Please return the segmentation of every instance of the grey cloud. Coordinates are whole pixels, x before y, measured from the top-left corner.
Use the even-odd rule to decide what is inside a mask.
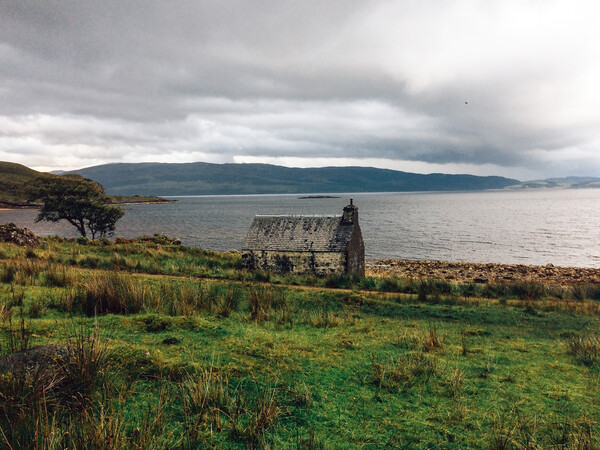
[[[172,155],[231,161],[237,155],[369,158],[524,167],[544,173],[564,167],[575,171],[597,170],[600,157],[593,149],[599,140],[600,121],[593,112],[600,103],[597,77],[600,67],[592,61],[593,43],[600,44],[600,35],[586,18],[598,10],[591,2],[554,1],[549,4],[490,2],[477,9],[460,2],[424,2],[342,1],[287,3],[276,1],[73,1],[0,1],[0,123],[20,123],[19,132],[13,127],[0,128],[4,151],[25,156],[37,166],[31,153],[37,151],[45,164],[72,165],[63,155],[72,150],[77,161],[86,166],[85,152],[94,149],[90,161],[133,160]],[[592,47],[574,46],[584,33]],[[562,18],[562,28],[552,28],[554,17]],[[575,156],[566,149],[584,149]]]

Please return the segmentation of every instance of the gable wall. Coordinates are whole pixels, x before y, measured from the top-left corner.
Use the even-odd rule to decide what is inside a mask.
[[[352,237],[347,247],[346,268],[345,272],[349,274],[355,274],[361,277],[365,277],[365,256],[364,243],[359,225],[356,223],[353,230]]]
[[[242,259],[245,267],[250,270],[255,270],[259,269],[283,273],[326,275],[344,273],[346,265],[346,255],[342,252],[301,252],[279,251],[251,250],[245,250],[242,255]]]

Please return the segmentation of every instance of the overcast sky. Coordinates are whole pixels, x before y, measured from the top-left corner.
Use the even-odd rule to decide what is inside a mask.
[[[356,0],[283,1],[161,0],[0,0],[0,160],[17,162],[40,170],[73,169],[110,162],[265,162],[291,166],[364,165],[419,172],[494,174],[524,179],[572,175],[600,176],[600,8],[598,0],[490,0],[472,1],[416,0],[412,1]]]

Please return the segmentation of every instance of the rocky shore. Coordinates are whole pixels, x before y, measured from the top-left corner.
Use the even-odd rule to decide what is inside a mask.
[[[410,278],[420,278],[441,279],[453,282],[467,283],[471,282],[480,283],[509,282],[526,281],[563,285],[586,284],[600,284],[600,269],[592,268],[560,267],[549,264],[545,266],[510,264],[478,263],[432,261],[380,259],[376,260],[367,260],[366,276],[386,276],[393,275]]]

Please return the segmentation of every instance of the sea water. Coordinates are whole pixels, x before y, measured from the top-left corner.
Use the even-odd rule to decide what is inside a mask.
[[[131,238],[147,234],[161,233],[182,239],[183,244],[221,251],[233,249],[241,250],[245,234],[255,214],[283,214],[340,215],[352,196],[359,209],[360,224],[364,238],[367,258],[393,258],[531,264],[591,267],[600,267],[600,189],[539,190],[444,193],[385,193],[329,194],[338,198],[299,198],[307,195],[260,195],[171,197],[179,203],[131,205],[122,206],[126,214],[117,224],[116,235]],[[77,236],[75,229],[67,223],[35,223],[36,210],[19,210],[15,211],[0,211],[0,223],[13,222],[19,226],[28,228],[41,235]]]

